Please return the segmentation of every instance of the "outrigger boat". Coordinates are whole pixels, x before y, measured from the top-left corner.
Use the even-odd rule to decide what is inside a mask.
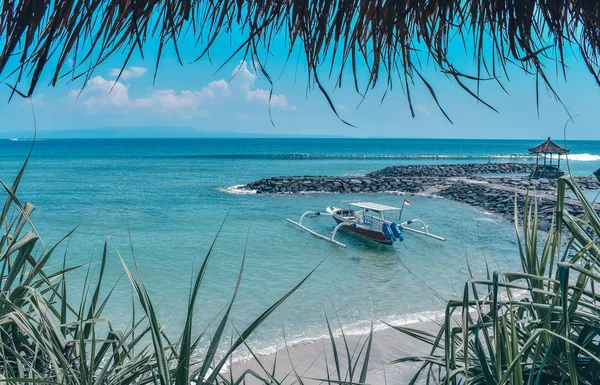
[[[331,206],[326,208],[325,212],[315,211],[307,211],[303,213],[298,222],[288,219],[287,221],[320,238],[343,247],[348,246],[336,240],[335,238],[339,229],[343,228],[385,245],[391,245],[396,241],[404,241],[404,231],[430,237],[442,241],[447,240],[440,236],[429,233],[427,225],[421,219],[415,219],[404,222],[401,221],[402,214],[404,207],[410,202],[406,199],[401,207],[394,207],[376,203],[368,202],[359,202],[349,203],[349,209],[344,209]],[[310,229],[303,224],[303,220],[307,217],[312,218],[320,217],[322,216],[331,216],[337,224],[331,233],[331,236],[327,236]],[[398,223],[386,219],[385,215],[397,213]],[[421,224],[421,230],[409,226],[414,224]]]

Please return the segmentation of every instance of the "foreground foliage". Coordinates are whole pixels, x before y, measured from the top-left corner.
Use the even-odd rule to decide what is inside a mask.
[[[0,75],[11,78],[11,84],[16,86],[25,81],[30,84],[21,92],[31,97],[46,69],[53,85],[64,77],[89,79],[96,66],[115,54],[123,54],[123,69],[136,51],[142,56],[149,46],[157,46],[157,70],[164,49],[173,49],[181,65],[191,59],[181,57],[178,45],[187,35],[199,45],[195,60],[209,55],[210,47],[221,42],[218,38],[236,31],[241,35],[242,42],[232,49],[232,55],[251,56],[261,73],[271,80],[264,67],[273,47],[285,39],[288,59],[303,53],[311,83],[327,96],[317,71],[324,65],[340,87],[344,74],[350,73],[350,82],[359,94],[365,94],[379,82],[391,89],[396,81],[405,91],[411,114],[415,115],[410,91],[415,83],[423,84],[441,110],[434,88],[425,81],[424,62],[445,75],[480,102],[479,81],[493,81],[504,89],[503,80],[509,78],[509,67],[514,66],[536,77],[536,84],[544,85],[556,96],[550,80],[555,69],[560,69],[566,78],[566,57],[573,55],[581,59],[598,84],[600,80],[598,57],[600,46],[600,3],[593,0],[465,0],[431,1],[417,0],[393,1],[323,0],[252,1],[144,0],[112,2],[101,0],[71,1],[3,1],[0,13],[0,42],[4,43],[0,55]],[[451,53],[463,50],[472,53],[477,70],[467,74]],[[364,85],[358,83],[362,65],[369,75]],[[336,105],[327,97],[333,111]]]
[[[415,374],[412,384],[422,377],[444,384],[472,383],[478,384],[600,384],[600,297],[596,291],[600,278],[600,219],[594,207],[569,176],[559,179],[555,224],[543,243],[539,244],[536,200],[528,199],[521,227],[515,215],[522,272],[495,271],[484,279],[472,278],[465,284],[462,301],[449,301],[446,307],[444,324],[437,335],[401,327],[396,329],[428,343],[431,347],[431,354],[424,357],[401,358],[393,363],[416,361],[422,362],[421,369]],[[585,217],[575,217],[564,208],[565,195],[570,189],[584,209]],[[595,173],[600,178],[600,170]]]
[[[207,333],[194,334],[193,313],[200,305],[196,301],[218,234],[210,248],[195,278],[190,292],[185,327],[175,341],[165,335],[157,317],[154,306],[135,265],[133,272],[116,250],[119,259],[134,291],[135,302],[129,326],[123,330],[115,330],[110,321],[101,318],[103,311],[115,287],[106,287],[104,274],[111,243],[109,238],[105,242],[98,273],[93,275],[89,266],[67,266],[66,255],[60,269],[49,267],[49,260],[56,264],[56,250],[72,233],[50,248],[45,246],[30,219],[34,206],[29,203],[21,203],[16,195],[26,162],[11,187],[0,181],[8,197],[0,214],[0,226],[3,230],[0,240],[0,383],[115,384],[145,383],[187,385],[191,383],[222,384],[240,383],[247,377],[254,377],[265,383],[279,383],[273,378],[247,370],[237,378],[223,376],[220,371],[240,346],[248,347],[245,341],[261,323],[313,273],[311,272],[286,294],[266,310],[244,330],[236,331],[235,338],[222,338],[225,331],[242,276],[245,254],[242,259],[236,287],[210,339],[210,345],[199,355],[199,343]],[[70,298],[68,286],[69,272],[87,267],[86,277],[80,298]],[[144,311],[141,317],[134,312],[138,306]]]

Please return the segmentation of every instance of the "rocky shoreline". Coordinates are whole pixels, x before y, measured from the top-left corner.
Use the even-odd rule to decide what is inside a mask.
[[[307,176],[267,178],[245,185],[241,189],[254,191],[259,194],[337,193],[366,193],[393,192],[439,196],[468,204],[511,219],[514,214],[514,200],[517,196],[518,207],[522,207],[527,194],[534,191],[538,201],[538,211],[540,219],[540,228],[545,229],[549,228],[556,201],[556,180],[541,179],[537,180],[529,179],[528,174],[535,168],[535,164],[517,163],[489,163],[485,164],[419,165],[389,167],[362,176],[348,177]],[[600,184],[595,177],[575,177],[578,184],[585,190],[600,190]],[[581,208],[576,200],[567,199],[565,203],[568,209],[575,214],[581,213]]]

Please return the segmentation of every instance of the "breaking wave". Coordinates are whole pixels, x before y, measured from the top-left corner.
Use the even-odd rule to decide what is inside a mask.
[[[314,153],[266,153],[260,154],[237,153],[233,154],[214,154],[177,156],[177,158],[230,159],[269,160],[324,160],[328,159],[335,160],[414,160],[470,160],[519,161],[536,159],[536,156],[531,154],[495,154],[483,155],[445,154],[441,155],[435,154],[336,154]],[[574,161],[596,161],[600,160],[600,155],[585,154],[573,154],[569,155],[569,160]]]
[[[582,154],[572,154],[568,155],[568,159],[571,161],[600,161],[600,155],[596,155],[584,153]]]
[[[444,312],[442,311],[431,310],[422,312],[405,314],[387,317],[387,324],[378,321],[373,327],[374,332],[384,331],[399,326],[417,325],[421,323],[434,322],[438,323],[443,322]],[[301,345],[305,345],[314,344],[322,340],[328,340],[330,337],[328,333],[323,331],[295,337],[284,341],[276,338],[277,343],[271,344],[267,343],[266,346],[253,348],[254,354],[261,356],[270,355],[286,348]],[[343,335],[341,330],[336,330],[332,333],[334,338],[352,336],[363,336],[370,333],[371,323],[367,321],[351,323],[343,326]],[[528,291],[519,289],[512,291],[513,299],[520,300],[528,295]],[[232,362],[237,363],[247,361],[251,358],[250,354],[241,355],[234,355]],[[500,300],[506,300],[510,297],[505,293],[499,293]],[[222,371],[224,372],[228,370],[229,366]]]
[[[247,189],[246,190],[245,185],[241,184],[240,185],[236,185],[224,187],[220,187],[216,190],[230,194],[237,195],[241,195],[256,194],[256,190]]]
[[[321,160],[319,159],[362,160],[409,159],[535,159],[535,157],[528,154],[485,155],[470,155],[448,154],[444,155],[428,154],[333,154],[311,153],[284,153],[256,154],[240,153],[238,154],[220,154],[194,155],[182,156],[185,158],[203,158],[226,159],[263,159],[267,160],[271,159],[276,160]]]
[[[311,335],[299,336],[293,337],[284,341],[279,338],[275,338],[276,343],[267,345],[262,347],[253,347],[253,353],[257,356],[264,356],[274,354],[279,351],[287,348],[291,348],[300,345],[308,345],[315,344],[323,340],[329,340],[330,336],[327,332],[322,332]],[[443,318],[444,314],[442,311],[423,311],[425,312],[401,315],[394,317],[386,324],[379,322],[373,326],[373,331],[376,332],[390,329],[396,326],[414,325],[423,322],[433,322],[438,321]],[[358,322],[343,326],[343,333],[345,337],[352,336],[363,336],[369,333],[371,325],[370,322]],[[232,363],[247,362],[251,358],[250,354],[239,352],[233,356]],[[334,330],[332,333],[334,338],[342,337],[342,330]],[[229,368],[229,364],[221,370],[225,373]]]

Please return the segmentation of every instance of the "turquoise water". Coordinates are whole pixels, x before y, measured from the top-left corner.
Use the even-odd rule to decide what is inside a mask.
[[[251,340],[257,349],[267,351],[276,345],[283,325],[289,342],[318,338],[326,333],[323,307],[333,316],[334,309],[347,333],[361,333],[369,322],[372,310],[374,318],[391,322],[406,322],[442,310],[441,299],[455,298],[467,279],[467,258],[475,275],[484,275],[484,254],[492,269],[518,269],[520,265],[512,223],[470,206],[442,199],[414,196],[404,215],[427,221],[431,231],[449,239],[444,243],[407,234],[405,242],[392,247],[380,246],[340,233],[339,240],[350,245],[345,251],[286,224],[286,218],[298,219],[302,212],[358,199],[398,206],[405,197],[389,194],[362,196],[334,194],[279,195],[233,194],[231,187],[263,178],[286,175],[356,175],[393,165],[532,160],[523,154],[538,141],[326,139],[237,139],[137,140],[50,140],[37,142],[18,196],[38,206],[33,221],[49,246],[81,222],[67,250],[69,265],[92,262],[92,270],[97,268],[105,238],[110,235],[128,264],[132,263],[129,235],[145,284],[158,308],[159,320],[167,323],[166,331],[175,335],[183,325],[192,273],[199,267],[221,223],[227,217],[201,290],[196,319],[197,330],[203,330],[223,310],[233,290],[247,240],[247,259],[240,292],[233,309],[233,323],[241,329],[322,262],[311,278],[264,324]],[[119,286],[106,311],[117,327],[126,325],[132,294],[116,252],[111,249],[107,276]],[[570,142],[574,174],[587,175],[600,166],[600,142]],[[12,181],[31,143],[2,140],[0,144],[0,179]],[[82,290],[85,272],[73,273],[71,290],[76,294]],[[324,218],[310,223],[324,233],[332,229],[333,225]],[[64,247],[54,263],[61,264]]]

